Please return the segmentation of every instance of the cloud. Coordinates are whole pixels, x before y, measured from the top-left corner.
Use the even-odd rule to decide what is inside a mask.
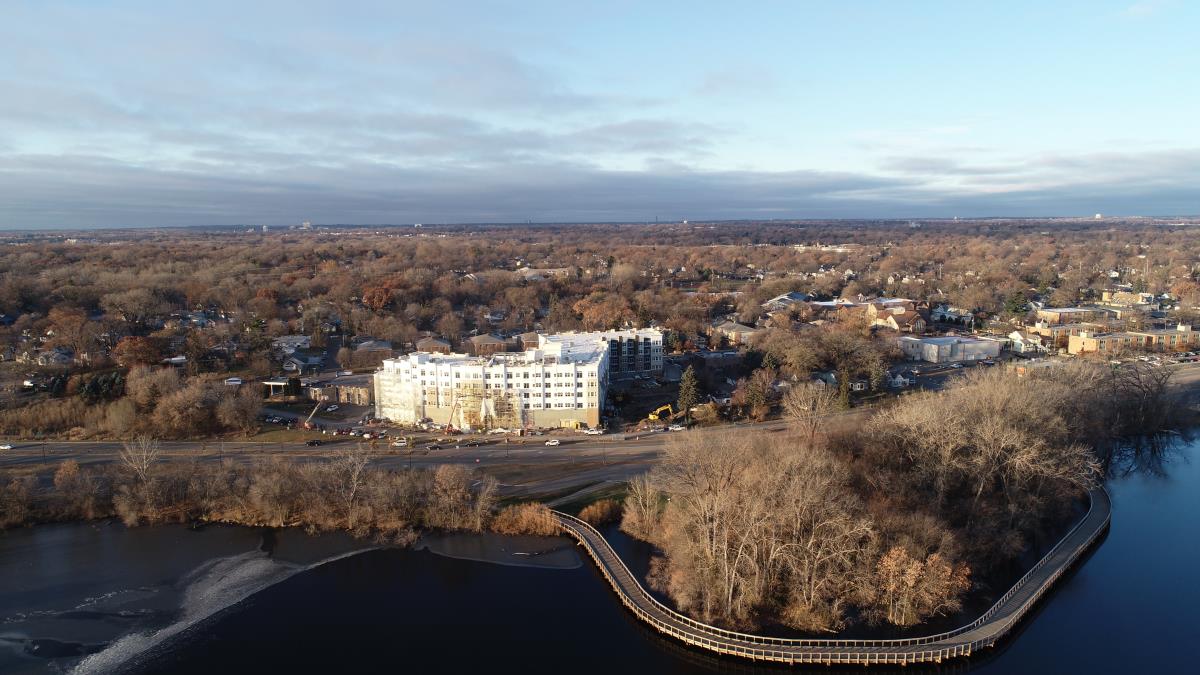
[[[407,222],[648,219],[658,216],[709,218],[836,216],[842,217],[1046,213],[1087,212],[1196,212],[1200,175],[1193,150],[1014,157],[978,145],[989,121],[966,115],[956,123],[912,122],[912,128],[867,131],[824,153],[846,152],[851,171],[830,171],[798,155],[787,172],[755,171],[740,142],[752,137],[760,123],[729,114],[731,104],[780,89],[770,68],[735,63],[665,84],[660,92],[624,92],[628,78],[596,75],[597,64],[576,57],[570,36],[520,34],[524,21],[510,9],[480,4],[469,19],[436,3],[350,7],[329,3],[292,12],[294,3],[265,0],[256,4],[201,3],[148,12],[107,4],[0,3],[0,228],[312,222]],[[770,166],[783,166],[782,149],[768,148]]]
[[[380,224],[418,222],[522,222],[650,221],[657,217],[703,219],[842,217],[935,217],[985,215],[1062,215],[1095,213],[1169,215],[1200,212],[1200,150],[1163,153],[1074,155],[1038,157],[1005,173],[894,176],[806,170],[781,172],[733,171],[694,171],[670,162],[652,162],[650,170],[613,172],[581,162],[556,161],[518,162],[477,167],[409,167],[381,162],[353,161],[335,166],[299,163],[266,171],[214,172],[201,165],[193,170],[147,168],[88,156],[11,156],[0,158],[0,224],[8,228],[246,224],[286,224],[303,222]]]
[[[767,94],[776,90],[778,86],[776,78],[767,70],[753,66],[745,66],[737,68],[730,68],[708,71],[701,80],[693,89],[693,94],[704,97],[736,97]]]
[[[1124,9],[1123,14],[1135,17],[1145,17],[1157,14],[1166,9],[1176,4],[1175,0],[1140,0],[1130,5]]]
[[[880,163],[880,167],[886,171],[903,174],[944,176],[949,175],[959,176],[1001,174],[1010,173],[1016,169],[1010,166],[995,166],[967,165],[956,159],[941,157],[917,156],[891,156],[883,159]]]

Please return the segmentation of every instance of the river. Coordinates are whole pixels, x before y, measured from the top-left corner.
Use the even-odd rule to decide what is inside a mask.
[[[421,672],[763,672],[779,670],[708,656],[659,637],[634,620],[619,604],[594,568],[564,539],[453,535],[428,538],[417,550],[379,549],[346,536],[232,527],[162,527],[129,529],[109,522],[36,527],[0,534],[0,672],[6,673]],[[1200,442],[1175,448],[1155,470],[1134,470],[1109,483],[1114,504],[1112,530],[1088,558],[1052,592],[1012,638],[995,650],[937,668],[907,668],[905,672],[1058,673],[1173,672],[1193,669],[1188,648],[1200,642],[1198,560],[1200,556]],[[614,534],[615,545],[632,561],[646,558],[641,545]]]

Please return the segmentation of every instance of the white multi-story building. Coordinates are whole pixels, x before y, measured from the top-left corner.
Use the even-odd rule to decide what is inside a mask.
[[[538,348],[549,351],[564,350],[569,353],[578,350],[591,351],[599,341],[606,343],[609,351],[608,374],[615,379],[637,375],[655,375],[663,373],[663,332],[657,329],[626,329],[617,330],[586,332],[570,332],[538,335]]]
[[[374,378],[377,416],[401,423],[414,423],[427,419],[465,429],[550,427],[588,425],[599,426],[610,377],[662,373],[662,332],[651,329],[538,335],[537,346],[522,352],[501,352],[480,356],[418,352],[383,361]]]
[[[536,349],[520,353],[499,353],[483,357],[454,354],[413,353],[399,358],[385,360],[374,376],[377,415],[395,422],[412,423],[427,419],[465,429],[549,427],[587,425],[598,426],[608,384],[607,347],[596,341],[592,350],[551,351]]]

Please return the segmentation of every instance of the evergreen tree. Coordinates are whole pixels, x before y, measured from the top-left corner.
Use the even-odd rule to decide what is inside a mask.
[[[702,393],[700,383],[693,367],[689,366],[684,372],[680,382],[678,404],[678,409],[686,414],[693,407],[700,403]]]

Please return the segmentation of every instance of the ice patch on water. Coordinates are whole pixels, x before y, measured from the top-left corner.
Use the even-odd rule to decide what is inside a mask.
[[[493,533],[450,533],[428,533],[414,546],[414,550],[426,550],[444,557],[518,567],[533,567],[547,569],[574,569],[582,566],[582,561],[576,552],[574,544],[564,544],[561,538],[501,535]]]
[[[136,657],[205,619],[255,594],[296,574],[371,549],[362,549],[328,558],[309,565],[300,565],[279,561],[260,551],[256,551],[208,561],[183,577],[181,583],[185,585],[179,620],[161,629],[128,634],[111,643],[101,651],[88,656],[78,663],[71,672],[80,675],[88,675],[111,672]]]

